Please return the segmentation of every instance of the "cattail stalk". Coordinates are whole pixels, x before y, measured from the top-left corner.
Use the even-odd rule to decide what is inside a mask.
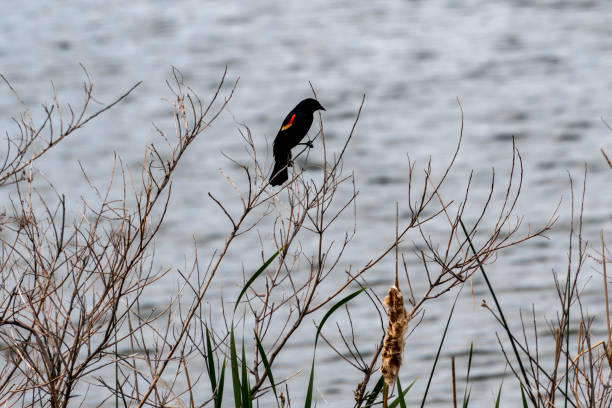
[[[403,296],[399,288],[398,269],[399,223],[399,207],[397,202],[396,205],[395,258],[395,284],[391,286],[383,302],[388,318],[388,322],[387,333],[383,343],[381,371],[385,382],[383,394],[383,408],[387,408],[388,392],[388,387],[394,383],[398,375],[400,367],[402,363],[402,358],[405,341],[404,336],[408,326],[409,318],[408,314],[404,306]]]

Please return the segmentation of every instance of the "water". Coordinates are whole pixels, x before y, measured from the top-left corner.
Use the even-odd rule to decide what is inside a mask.
[[[33,108],[50,100],[52,80],[64,101],[76,104],[82,99],[82,62],[95,78],[97,100],[108,102],[142,79],[143,83],[129,99],[53,150],[38,166],[74,206],[89,191],[76,162],[80,159],[95,183],[103,184],[110,174],[114,151],[133,167],[141,160],[143,145],[155,138],[152,122],[171,130],[165,82],[173,64],[206,101],[227,65],[229,79],[241,79],[232,103],[210,131],[190,149],[176,176],[170,213],[157,245],[158,264],[177,266],[192,255],[192,235],[197,239],[201,260],[221,246],[229,226],[206,195],[209,191],[222,200],[234,201],[234,192],[217,169],[224,166],[232,175],[238,174],[219,152],[245,158],[237,123],[248,123],[262,153],[289,109],[311,92],[307,81],[312,81],[327,112],[323,115],[329,149],[336,150],[350,128],[363,93],[367,99],[354,139],[345,159],[345,169],[355,172],[360,193],[357,218],[358,236],[344,261],[359,266],[381,251],[393,235],[395,201],[406,201],[407,153],[421,170],[430,156],[438,170],[446,163],[456,144],[460,126],[459,97],[465,112],[464,143],[446,194],[460,194],[472,169],[475,202],[486,196],[492,166],[501,180],[510,168],[512,135],[524,158],[525,178],[517,213],[534,226],[542,226],[563,196],[557,226],[543,239],[506,252],[488,269],[514,322],[520,308],[550,311],[557,307],[551,271],[565,271],[569,212],[568,172],[578,181],[588,165],[585,238],[596,243],[601,229],[611,235],[610,169],[604,164],[599,148],[612,152],[612,133],[600,122],[600,116],[612,123],[612,102],[608,94],[612,86],[612,4],[602,1],[368,1],[314,2],[182,2],[178,4],[145,1],[107,2],[103,7],[74,1],[60,5],[39,1],[5,4],[1,20],[0,69]],[[458,370],[465,369],[468,344],[476,342],[472,406],[490,406],[503,375],[508,375],[494,333],[500,329],[489,314],[473,304],[468,290],[463,290],[443,354],[430,405],[449,406],[449,355],[458,355]],[[416,401],[425,382],[449,308],[451,295],[426,304],[424,320],[408,340],[402,376],[404,385],[418,377],[412,399]],[[359,374],[348,369],[324,346],[319,352],[318,379],[320,406],[349,406]],[[370,304],[356,302],[353,311],[361,345],[372,345],[379,338],[367,329],[374,315]],[[297,340],[288,347],[297,352],[279,361],[279,369],[288,373],[309,365],[310,344]],[[258,255],[257,245],[244,241],[235,248],[236,254],[248,254],[226,265],[226,276],[239,277],[244,263]],[[4,86],[0,92],[1,129],[14,129],[8,118],[19,109]],[[390,279],[391,258],[369,276],[378,295],[383,296]],[[600,317],[604,306],[598,290],[587,291],[584,299],[591,313]],[[292,381],[297,402],[308,375],[304,372]],[[475,304],[486,295],[480,279],[475,278]],[[316,173],[321,157],[315,149],[308,175]],[[220,282],[216,290],[235,291],[235,284]],[[264,241],[272,238],[266,223],[259,229]],[[516,388],[503,394],[509,403],[516,402]],[[423,287],[422,271],[414,270],[415,285]],[[595,280],[601,279],[596,268],[586,270]],[[515,387],[513,380],[506,379],[504,390]],[[404,249],[414,259],[408,242]],[[157,289],[167,296],[168,286]]]

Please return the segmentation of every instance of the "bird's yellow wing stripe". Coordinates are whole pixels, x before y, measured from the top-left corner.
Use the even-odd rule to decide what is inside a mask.
[[[283,131],[291,127],[296,116],[296,114],[293,114],[287,124],[281,127],[281,131]]]

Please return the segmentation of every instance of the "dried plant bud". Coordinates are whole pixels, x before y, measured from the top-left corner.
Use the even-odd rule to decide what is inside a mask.
[[[397,377],[402,360],[402,356],[405,343],[404,336],[408,326],[409,317],[405,308],[401,291],[395,286],[391,286],[386,297],[383,299],[383,305],[386,309],[389,321],[386,336],[383,345],[381,371],[385,381],[388,385],[392,385]]]

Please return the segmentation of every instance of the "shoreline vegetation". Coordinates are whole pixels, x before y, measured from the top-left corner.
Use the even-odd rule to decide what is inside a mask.
[[[145,146],[141,168],[129,170],[119,156],[114,158],[113,173],[105,190],[94,186],[83,169],[83,176],[94,194],[78,208],[69,208],[62,193],[37,176],[36,165],[51,148],[86,130],[90,123],[110,109],[121,109],[121,102],[138,88],[139,82],[109,104],[96,109],[93,79],[83,66],[85,99],[79,106],[68,105],[53,92],[53,103],[42,107],[43,118],[39,122],[4,75],[1,79],[23,110],[8,135],[0,161],[0,191],[11,199],[0,215],[0,406],[66,407],[83,405],[139,407],[308,406],[316,405],[317,348],[330,347],[347,366],[362,376],[353,393],[354,407],[404,407],[413,384],[400,384],[403,351],[422,321],[426,305],[458,294],[477,275],[485,281],[488,291],[482,305],[498,324],[499,349],[514,377],[502,385],[519,396],[524,407],[609,407],[612,403],[611,388],[612,346],[607,287],[607,264],[612,259],[602,230],[600,243],[585,243],[582,236],[586,175],[580,187],[571,182],[571,221],[569,230],[567,271],[553,276],[559,302],[558,310],[548,312],[548,328],[537,327],[536,310],[521,312],[521,323],[508,321],[498,292],[487,274],[501,251],[545,236],[557,219],[559,207],[538,227],[524,228],[517,206],[523,180],[523,160],[513,141],[510,173],[500,178],[493,169],[487,200],[478,203],[471,198],[472,174],[463,175],[468,185],[463,192],[442,190],[459,154],[463,132],[463,107],[455,151],[444,168],[420,167],[408,158],[406,200],[396,204],[396,227],[381,250],[373,250],[365,264],[342,268],[344,252],[359,233],[356,222],[358,191],[352,172],[343,167],[365,101],[364,95],[342,145],[328,146],[320,114],[314,145],[324,153],[320,182],[311,180],[296,166],[290,168],[290,181],[277,190],[268,185],[270,162],[257,150],[248,126],[238,127],[250,159],[247,163],[225,156],[243,172],[240,181],[223,174],[240,201],[230,205],[207,193],[230,226],[223,245],[207,260],[194,255],[189,269],[153,267],[154,243],[169,208],[174,174],[193,141],[206,135],[232,97],[239,80],[229,84],[224,72],[214,93],[203,102],[174,67],[168,85],[175,99],[170,100],[174,134],[155,127],[159,141]],[[211,286],[220,279],[231,246],[265,221],[273,226],[272,241],[260,241],[261,264],[246,265],[242,287],[237,299],[220,299],[209,294]],[[580,279],[587,256],[601,265],[602,299],[606,306],[607,337],[593,335],[593,319],[582,306]],[[275,369],[297,332],[318,317],[308,342],[313,354],[307,384],[279,376]],[[370,325],[380,331],[378,344],[360,344],[350,309],[354,298],[367,303],[379,318]],[[145,306],[146,291],[170,273],[174,273],[181,282],[163,311]],[[466,376],[457,374],[452,360],[452,406],[470,407],[470,371],[474,349],[470,348]],[[385,258],[394,259],[395,267],[387,272],[389,291],[384,300],[367,284],[372,272]],[[454,310],[454,302],[437,348],[424,395],[416,397],[423,407],[437,391],[430,387]],[[329,231],[353,214],[342,241],[329,238]],[[429,222],[445,226],[445,238],[435,240],[426,232]],[[420,272],[407,266],[406,256],[416,255],[421,261]],[[41,186],[51,187],[54,197],[38,193]],[[336,329],[340,343],[324,335]],[[501,406],[501,380],[494,406]],[[409,255],[399,245],[413,241]],[[612,168],[604,149],[603,160]],[[540,350],[553,348],[552,356]],[[306,149],[293,152],[298,158]]]

